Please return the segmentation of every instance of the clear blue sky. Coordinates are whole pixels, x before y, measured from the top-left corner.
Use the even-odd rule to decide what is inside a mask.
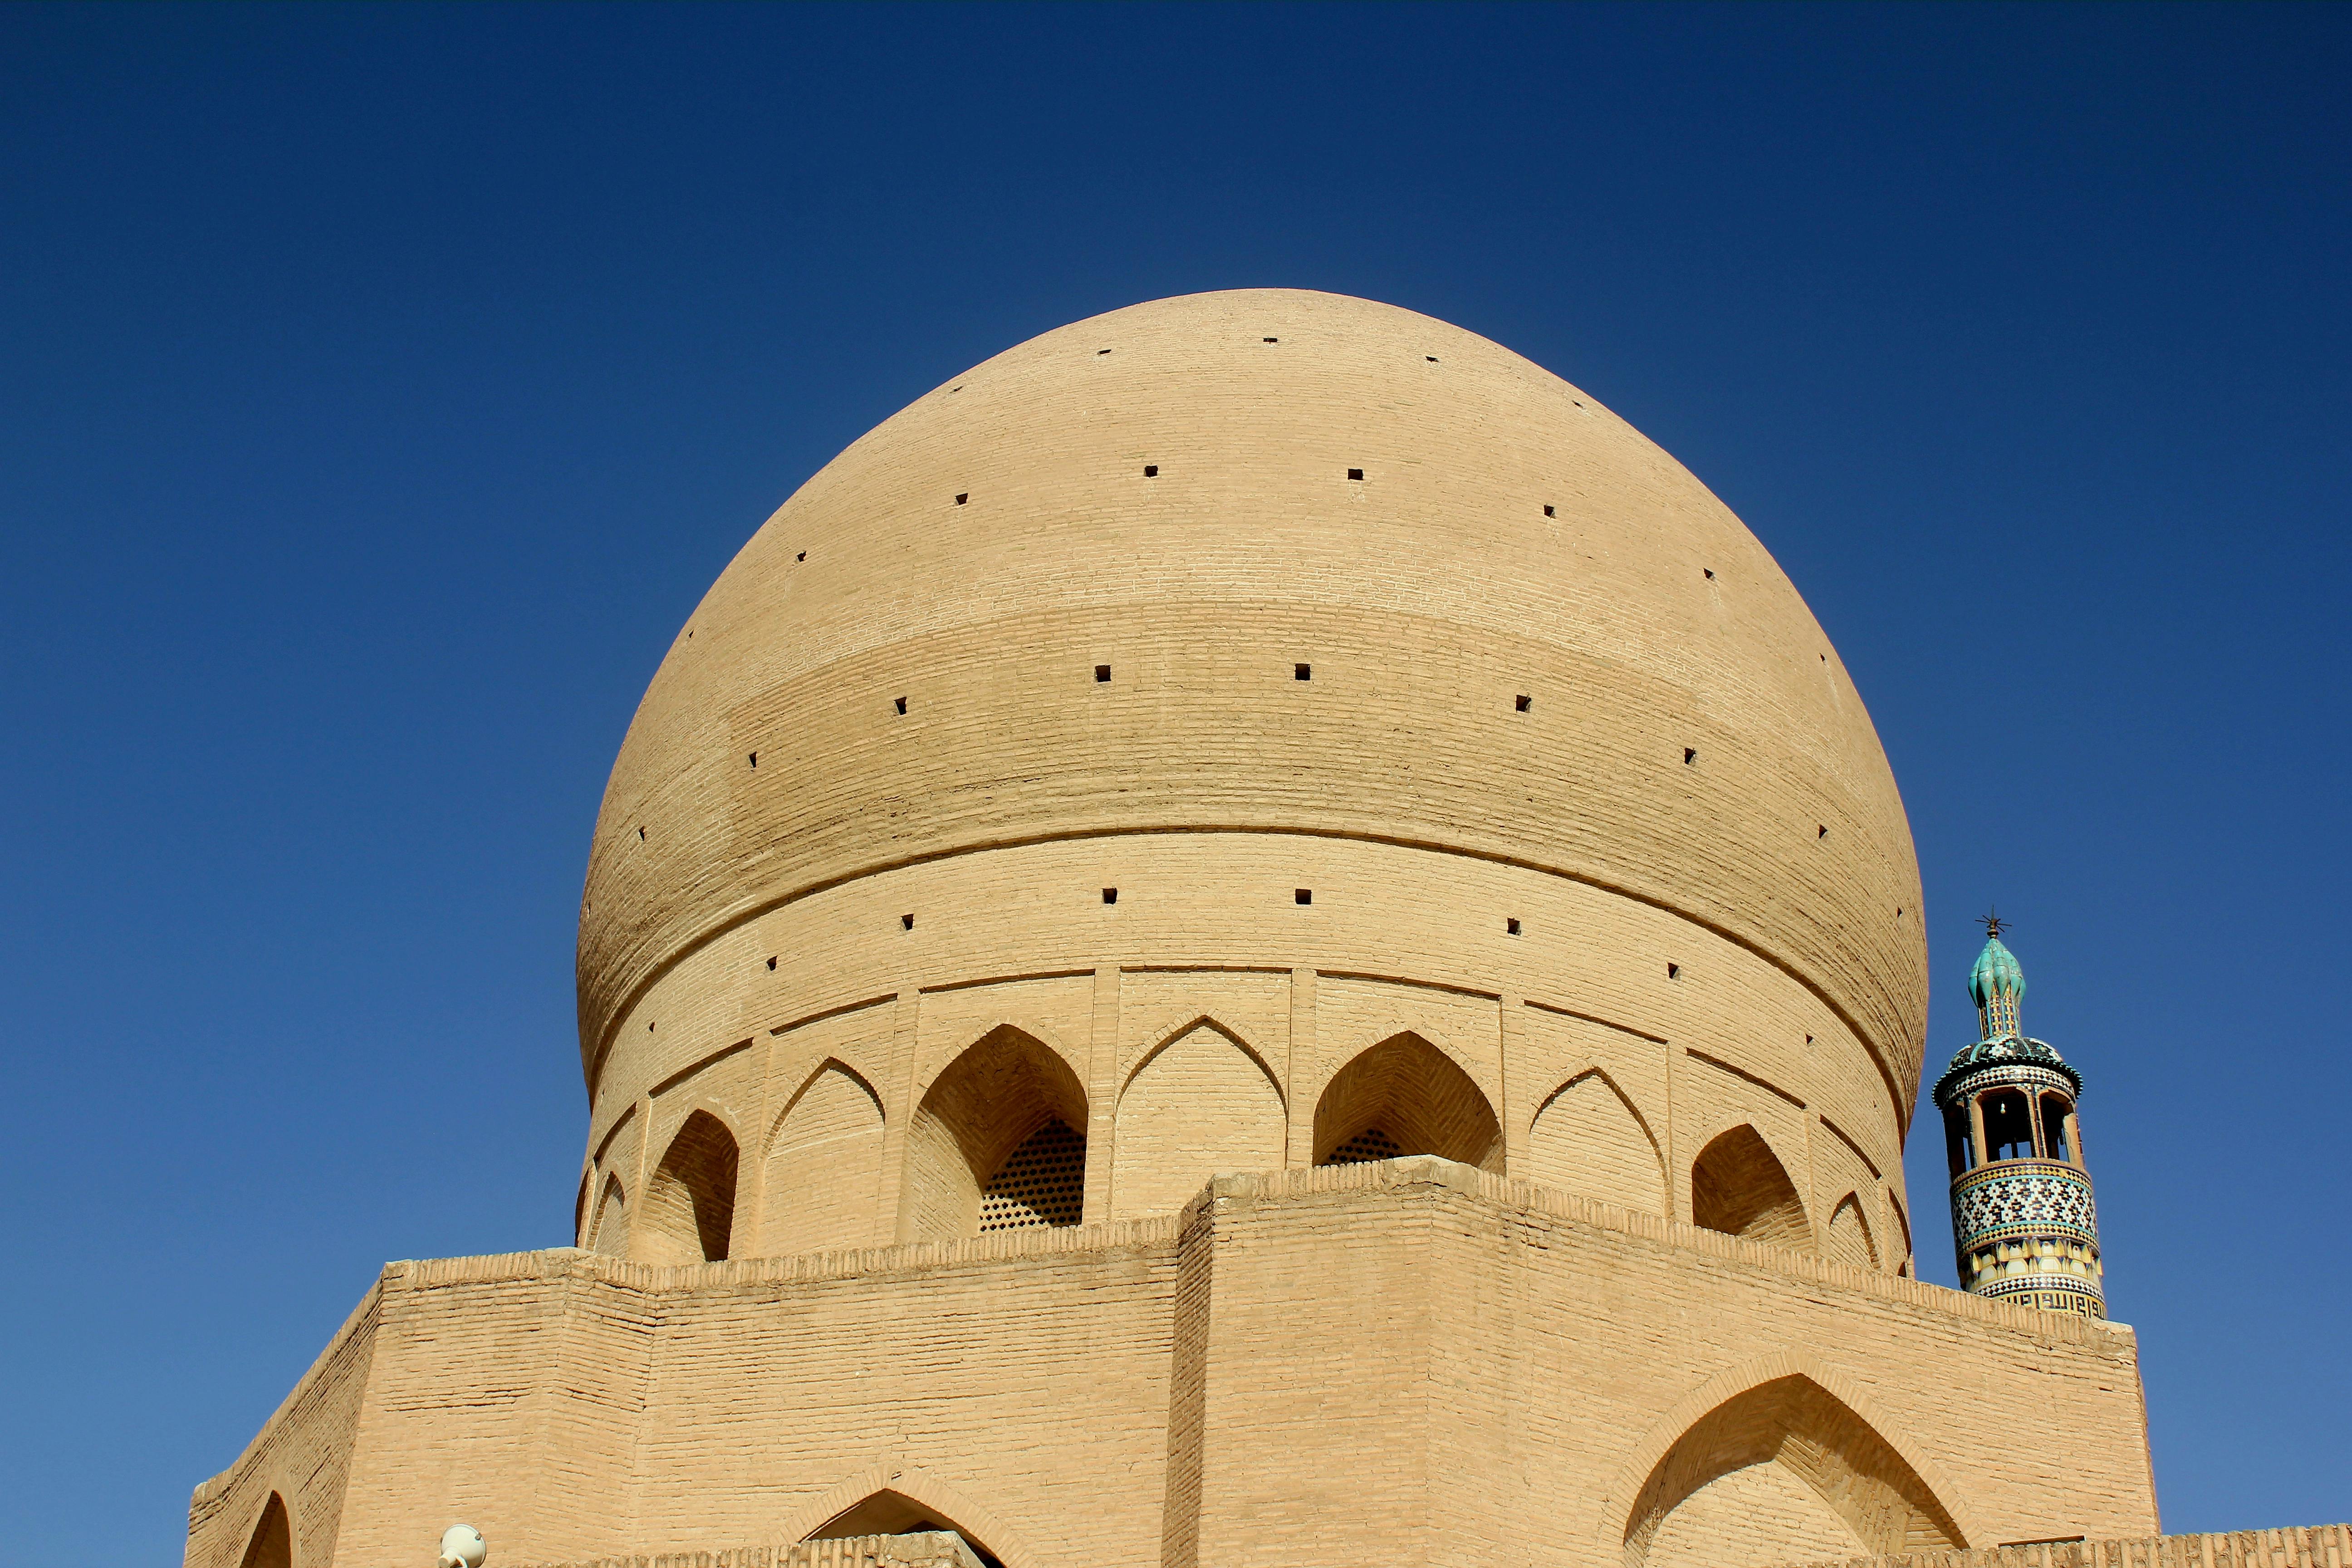
[[[1756,530],[1811,601],[1868,699],[1908,803],[1930,900],[1934,1058],[1973,1037],[1961,980],[1996,900],[2032,982],[2025,1022],[2081,1066],[2115,1314],[2139,1326],[2165,1524],[2187,1531],[2352,1516],[2347,1243],[2347,515],[2352,491],[2352,13],[2341,7],[1340,9],[553,8],[0,9],[0,931],[10,976],[0,1041],[8,1089],[0,1560],[135,1564],[176,1558],[190,1487],[231,1461],[387,1260],[563,1244],[584,1128],[571,992],[573,921],[595,803],[633,706],[677,626],[758,521],[839,447],[928,387],[1038,331],[1138,300],[1235,285],[1308,286],[1388,300],[1483,332],[1590,389],[1687,464]],[[1938,1137],[1923,1122],[1909,1165],[1926,1277],[1951,1279]],[[1984,1411],[2031,1444],[2036,1411]]]

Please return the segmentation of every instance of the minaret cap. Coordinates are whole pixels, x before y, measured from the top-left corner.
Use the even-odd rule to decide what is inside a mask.
[[[1989,933],[1986,944],[1970,970],[1969,989],[1979,1013],[1981,1040],[1993,1040],[2020,1034],[2020,1004],[2025,988],[2022,971],[2013,954],[1999,940],[2004,925],[1995,910],[1980,920]]]
[[[2000,941],[1997,931],[1989,939],[1971,969],[1969,981],[1971,997],[1979,1010],[1988,1008],[1997,995],[2012,1003],[2021,1000],[2026,986],[2020,963],[2008,948]]]

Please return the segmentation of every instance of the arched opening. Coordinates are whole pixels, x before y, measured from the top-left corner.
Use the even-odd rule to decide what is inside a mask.
[[[1576,1078],[1554,1093],[1538,1110],[1530,1131],[1524,1167],[1518,1173],[1528,1180],[1631,1209],[1660,1215],[1665,1214],[1664,1169],[1655,1143],[1632,1104],[1606,1074],[1595,1068]]]
[[[1808,1377],[1796,1373],[1766,1383],[1727,1400],[1693,1424],[1653,1469],[1629,1514],[1623,1543],[1626,1568],[1734,1568],[1961,1548],[1964,1543],[1953,1521],[1908,1462],[1854,1411]]]
[[[1003,1025],[964,1051],[935,1079],[909,1122],[906,1197],[900,1235],[909,1239],[968,1236],[1001,1229],[1076,1225],[1081,1221],[1087,1113],[1086,1094],[1075,1073],[1054,1051],[1019,1028]]]
[[[1978,1163],[1968,1111],[1964,1106],[1954,1106],[1945,1112],[1948,1170],[1951,1176],[1956,1177],[1975,1167]]]
[[[804,1539],[812,1541],[853,1539],[861,1537],[906,1535],[941,1531],[954,1531],[985,1568],[1003,1568],[1000,1560],[982,1540],[943,1510],[889,1489],[874,1493],[832,1519]]]
[[[1801,1201],[1784,1167],[1755,1129],[1744,1123],[1721,1133],[1706,1146],[1693,1165],[1691,1179],[1693,1221],[1696,1226],[1770,1246],[1807,1252],[1813,1250],[1810,1226]]]
[[[575,1201],[574,1224],[574,1246],[583,1247],[587,1245],[586,1226],[589,1202],[593,1191],[593,1167],[583,1173]]]
[[[1888,1197],[1889,1208],[1897,1227],[1900,1250],[1900,1259],[1896,1271],[1899,1276],[1909,1278],[1912,1253],[1914,1249],[1910,1228],[1901,1199],[1890,1192]]]
[[[1826,1255],[1829,1260],[1875,1270],[1880,1265],[1872,1233],[1856,1192],[1847,1194],[1833,1209],[1827,1237]]]
[[[1489,1102],[1473,1079],[1448,1057],[1416,1034],[1397,1035],[1362,1052],[1335,1075],[1318,1103],[1314,1126],[1314,1163],[1322,1165],[1433,1153],[1500,1173],[1504,1163],[1500,1125]]]
[[[2042,1116],[2042,1145],[2048,1159],[2074,1162],[2073,1140],[2068,1131],[2072,1108],[2064,1095],[2045,1092],[2040,1099]]]
[[[241,1568],[292,1568],[293,1557],[289,1519],[280,1494],[272,1492],[255,1528],[243,1559]]]
[[[810,1078],[779,1120],[766,1158],[759,1247],[762,1255],[778,1257],[874,1245],[883,1163],[884,1114],[878,1098],[863,1079],[837,1060],[829,1060]]]
[[[590,1246],[596,1253],[616,1257],[625,1255],[627,1244],[626,1207],[625,1192],[617,1176],[608,1176],[602,1192]]]
[[[737,1188],[739,1152],[736,1140],[724,1124],[708,1111],[697,1110],[681,1126],[643,1192],[632,1233],[631,1256],[641,1262],[671,1265],[722,1260],[729,1257]]]
[[[1118,1217],[1176,1211],[1219,1171],[1275,1171],[1284,1164],[1286,1122],[1283,1098],[1265,1065],[1234,1036],[1204,1018],[1176,1034],[1150,1056],[1129,1079],[1119,1099],[1113,1157],[1112,1207]]]
[[[1990,1161],[2028,1159],[2035,1157],[2032,1118],[2025,1095],[2013,1089],[1999,1089],[1985,1094],[1980,1100],[1986,1144]]]

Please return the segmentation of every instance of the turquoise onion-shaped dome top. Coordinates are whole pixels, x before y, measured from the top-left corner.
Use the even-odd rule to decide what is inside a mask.
[[[2021,999],[2026,984],[2018,960],[1996,936],[1990,936],[1971,969],[1969,982],[1971,997],[1979,1009],[1987,1008],[1996,995],[2014,1002]]]

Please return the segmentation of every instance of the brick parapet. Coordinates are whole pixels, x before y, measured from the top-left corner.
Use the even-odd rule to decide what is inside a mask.
[[[439,1259],[398,1261],[385,1264],[382,1281],[392,1289],[428,1289],[442,1286],[571,1278],[651,1292],[867,1277],[1065,1253],[1165,1249],[1176,1241],[1182,1217],[1178,1214],[1074,1227],[1014,1229],[953,1240],[674,1266],[639,1264],[573,1247]]]
[[[1318,1194],[1435,1183],[1494,1206],[1538,1213],[1986,1324],[2103,1350],[2134,1338],[2128,1323],[2075,1320],[1750,1241],[1430,1156],[1415,1156],[1391,1162],[1218,1175],[1203,1191],[1213,1198],[1280,1202]],[[567,1276],[654,1292],[876,1276],[1034,1256],[1122,1249],[1164,1250],[1175,1247],[1186,1217],[1179,1213],[1075,1227],[1008,1230],[964,1239],[677,1266],[642,1265],[575,1248],[389,1263],[382,1279],[386,1288],[407,1289]]]
[[[1406,1392],[1367,1411],[1407,1412],[1436,1357],[1446,1380],[1489,1400],[1496,1421],[1534,1420],[1564,1452],[1628,1456],[1601,1497],[1539,1477],[1486,1510],[1507,1533],[1540,1516],[1615,1532],[1659,1449],[1724,1398],[1771,1377],[1806,1375],[1896,1438],[1974,1542],[2083,1527],[2115,1535],[2154,1523],[2152,1495],[2127,1457],[2091,1456],[2105,1490],[2056,1497],[2034,1476],[2011,1474],[1948,1425],[1950,1399],[1852,1365],[1884,1355],[1940,1361],[1960,1353],[1995,1381],[2055,1366],[2083,1396],[2137,1410],[2134,1338],[2126,1327],[2054,1316],[1735,1238],[1429,1156],[1213,1177],[1179,1214],[1078,1227],[688,1266],[648,1266],[572,1248],[389,1264],[320,1366],[346,1365],[356,1425],[334,1420],[308,1379],[232,1471],[200,1489],[192,1518],[190,1568],[232,1568],[257,1500],[321,1441],[353,1448],[348,1507],[319,1506],[300,1565],[381,1555],[430,1513],[478,1522],[535,1560],[572,1562],[652,1546],[782,1539],[814,1528],[906,1467],[933,1468],[959,1499],[940,1506],[1010,1563],[1072,1506],[1069,1477],[1001,1447],[1026,1411],[1071,1398],[1066,1415],[1135,1479],[1139,1489],[1062,1542],[1076,1556],[1192,1519],[1192,1489],[1243,1456],[1214,1433],[1318,1420],[1331,1333],[1363,1338],[1367,1376]],[[1662,1352],[1655,1389],[1615,1384],[1564,1429],[1550,1401],[1528,1405],[1523,1379],[1584,1387],[1591,1359],[1640,1371]],[[1629,1322],[1613,1291],[1663,1300],[1695,1290],[1720,1315]],[[849,1420],[838,1447],[778,1416],[806,1399]],[[1487,1462],[1447,1448],[1410,1461],[1450,1467]],[[1223,1508],[1209,1522],[1223,1552],[1240,1517]],[[1390,1514],[1426,1482],[1391,1477]],[[1071,1382],[1069,1335],[1097,1346]],[[1235,1401],[1274,1403],[1271,1415],[1216,1412]],[[1820,1336],[1840,1332],[1872,1350],[1826,1351]],[[1672,1368],[1685,1362],[1716,1376],[1697,1387]],[[1369,1518],[1354,1538],[1367,1545],[1388,1525]],[[714,1482],[709,1454],[740,1458]],[[1437,1321],[1463,1309],[1473,1320],[1441,1332]],[[1476,1521],[1447,1517],[1456,1544]],[[1488,1305],[1460,1308],[1457,1287]]]
[[[2336,1524],[2220,1533],[2196,1533],[2092,1541],[2048,1542],[1977,1550],[1899,1554],[1807,1564],[1801,1568],[2352,1568],[2352,1525]]]
[[[194,1487],[190,1502],[191,1517],[207,1512],[254,1469],[268,1440],[290,1420],[299,1409],[311,1403],[320,1385],[342,1367],[348,1347],[372,1331],[382,1307],[383,1278],[371,1287],[316,1358],[229,1468]],[[540,1256],[523,1253],[513,1257]]]
[[[2110,1321],[2088,1321],[1992,1300],[1923,1282],[1818,1258],[1503,1176],[1431,1155],[1371,1164],[1317,1167],[1256,1174],[1220,1174],[1208,1188],[1217,1198],[1275,1201],[1360,1188],[1433,1183],[1457,1190],[1497,1207],[1522,1210],[1631,1236],[1982,1323],[2095,1349],[2116,1349],[2116,1342],[2137,1342],[2130,1325]]]
[[[981,1563],[962,1538],[950,1530],[775,1543],[709,1551],[614,1556],[560,1563],[525,1564],[518,1568],[981,1568]]]

